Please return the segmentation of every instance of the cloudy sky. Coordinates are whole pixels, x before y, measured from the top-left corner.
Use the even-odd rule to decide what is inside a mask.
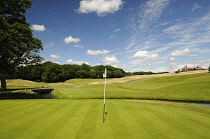
[[[111,65],[129,71],[153,71],[155,72],[168,71],[172,72],[185,66],[193,67],[199,65],[207,68],[210,64],[210,0],[32,0],[32,7],[27,10],[26,16],[35,37],[39,38],[43,42],[44,49],[40,54],[47,61],[52,61],[61,64],[79,64],[86,63],[92,66],[99,65]]]

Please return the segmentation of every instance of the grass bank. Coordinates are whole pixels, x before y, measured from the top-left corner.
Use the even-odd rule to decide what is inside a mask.
[[[173,74],[173,76],[167,76],[159,77],[149,76],[145,78],[134,76],[134,80],[133,78],[129,77],[126,77],[130,79],[123,78],[123,80],[127,80],[128,82],[119,83],[117,84],[112,81],[120,80],[122,79],[108,79],[109,82],[107,86],[107,90],[106,97],[110,99],[136,99],[159,100],[182,101],[198,102],[202,102],[209,103],[210,101],[210,84],[209,86],[210,78],[210,73],[199,73],[195,74],[191,74],[185,75]],[[103,99],[103,79],[76,79],[68,80],[64,83],[40,83],[29,81],[17,79],[18,80],[7,80],[9,90],[10,89],[19,89],[43,87],[56,88],[52,93],[56,98],[65,99]],[[4,96],[9,94],[8,92],[4,92],[0,91],[0,98],[6,98]],[[12,96],[21,96],[19,95],[14,95],[19,91],[13,92],[15,91],[10,91]],[[28,93],[23,91],[18,94]],[[35,98],[30,96],[31,92],[28,98]],[[139,80],[138,78],[142,78]]]
[[[194,74],[178,76],[167,76],[161,77],[149,78],[142,80],[129,84],[130,83],[114,84],[107,84],[107,92],[106,97],[112,99],[138,99],[161,100],[184,101],[210,102],[210,84],[209,86],[210,78],[210,73],[201,73],[199,74]],[[83,79],[77,79],[77,85],[80,81],[84,86],[77,88],[61,88],[54,91],[53,90],[53,94],[59,98],[63,98],[65,99],[72,98],[99,99],[103,98],[103,84],[88,84],[89,82],[84,84]]]
[[[0,138],[18,138],[22,139],[29,138],[101,138],[184,138],[209,138],[210,134],[209,130],[210,126],[209,115],[210,117],[210,110],[208,107],[196,106],[188,104],[183,104],[170,102],[134,100],[107,100],[107,110],[108,114],[104,123],[102,123],[103,100],[87,99],[83,100],[77,99],[71,99],[65,100],[61,99],[41,100],[33,100],[1,100],[0,103]]]

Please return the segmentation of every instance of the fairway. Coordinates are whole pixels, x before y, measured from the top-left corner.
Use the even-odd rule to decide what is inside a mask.
[[[119,84],[111,83],[107,84],[107,92],[106,97],[112,99],[138,99],[161,100],[181,101],[202,102],[210,102],[210,84],[209,86],[210,78],[210,73],[198,73],[200,74],[179,75],[173,74],[170,76],[165,76],[163,73],[162,77],[157,77],[149,76],[145,79],[140,80],[138,79],[137,81],[133,80],[129,82]],[[82,87],[76,88],[59,88],[51,93],[58,98],[66,98],[64,99],[73,98],[81,99],[79,98],[99,99],[103,99],[103,82],[100,84],[93,84],[90,82],[99,81],[92,79],[92,80],[75,79],[67,81],[76,84],[81,83]],[[120,79],[112,79],[108,81],[118,80],[122,80]],[[124,79],[133,77],[125,77]]]
[[[170,102],[154,101],[132,100],[107,100],[107,110],[108,114],[104,123],[102,123],[103,99],[84,99],[82,100],[78,99],[59,100],[61,99],[41,100],[0,100],[0,138],[4,139],[11,138],[57,138],[162,138],[210,138],[209,128],[210,130],[210,111],[209,107],[197,106],[189,104],[185,104]]]

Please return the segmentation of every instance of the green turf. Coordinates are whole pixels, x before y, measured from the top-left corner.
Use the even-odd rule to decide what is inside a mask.
[[[210,73],[204,73],[200,74],[197,74],[177,76],[161,77],[151,78],[140,81],[135,83],[129,84],[107,84],[107,93],[106,98],[119,98],[124,99],[128,98],[143,99],[149,99],[170,100],[174,100],[199,101],[210,102]],[[78,88],[63,88],[55,90],[53,94],[59,98],[103,98],[103,84],[90,85],[85,85]]]
[[[35,82],[26,80],[18,79],[9,79],[11,80],[7,80],[7,88],[10,89],[18,89],[33,88],[44,88],[42,87],[47,88],[45,87],[50,88],[71,88],[74,86],[67,85],[63,83],[51,83]]]
[[[189,104],[183,104],[170,102],[152,101],[124,100],[107,100],[107,110],[108,114],[104,123],[102,123],[103,100],[89,99],[82,100],[72,99],[65,100],[59,99],[44,100],[37,99],[39,100],[0,100],[0,138],[4,139],[11,138],[18,138],[22,139],[27,138],[83,138],[155,138],[196,138],[210,138],[209,128],[210,130],[210,111],[209,107],[197,106]]]
[[[64,82],[66,82],[67,83],[77,85],[86,85],[93,82],[100,82],[105,80],[103,79],[71,79]],[[110,80],[109,78],[108,80]]]

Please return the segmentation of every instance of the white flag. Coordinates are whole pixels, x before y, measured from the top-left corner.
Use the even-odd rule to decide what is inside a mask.
[[[103,78],[106,78],[107,76],[107,71],[105,67],[105,72],[103,74]]]

